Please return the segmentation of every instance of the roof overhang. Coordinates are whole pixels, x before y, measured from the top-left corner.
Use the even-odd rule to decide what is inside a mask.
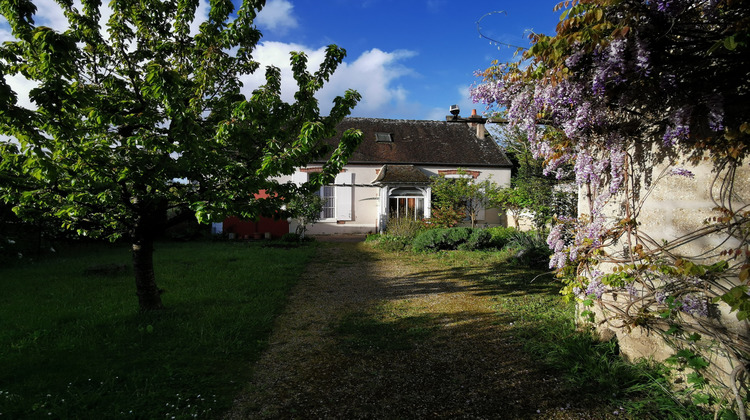
[[[431,182],[430,178],[418,168],[413,165],[399,165],[387,164],[382,166],[377,176],[372,183],[382,185],[425,185]]]

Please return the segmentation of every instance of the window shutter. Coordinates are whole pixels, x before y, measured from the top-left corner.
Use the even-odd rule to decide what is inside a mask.
[[[353,220],[352,215],[353,185],[353,174],[345,172],[337,174],[335,181],[336,219],[342,221],[348,221]]]

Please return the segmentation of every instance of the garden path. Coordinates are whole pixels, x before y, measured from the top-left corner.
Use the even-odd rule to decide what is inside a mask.
[[[285,312],[277,318],[268,348],[254,367],[253,378],[227,415],[226,419],[325,418],[378,418],[565,419],[605,418],[604,407],[575,407],[575,395],[565,395],[559,388],[557,378],[544,371],[522,351],[522,344],[513,339],[512,324],[502,321],[493,307],[492,294],[460,270],[425,267],[399,254],[380,251],[365,242],[321,242],[318,256],[308,267],[305,275],[292,292]]]

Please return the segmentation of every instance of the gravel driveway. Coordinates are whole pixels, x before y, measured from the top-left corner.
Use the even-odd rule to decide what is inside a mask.
[[[318,255],[292,293],[286,310],[276,321],[269,347],[254,368],[253,379],[238,398],[227,419],[354,419],[361,418],[414,419],[421,418],[514,419],[587,418],[596,419],[612,417],[609,407],[576,407],[575,396],[562,393],[555,377],[543,371],[523,353],[520,343],[513,339],[512,325],[500,322],[489,293],[484,293],[480,285],[465,279],[452,279],[444,270],[426,271],[410,264],[397,254],[380,251],[363,242],[321,242]]]

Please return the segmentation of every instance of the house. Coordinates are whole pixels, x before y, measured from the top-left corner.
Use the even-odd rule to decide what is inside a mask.
[[[509,186],[512,164],[485,129],[486,120],[473,114],[471,118],[442,121],[377,119],[373,118],[345,118],[337,128],[338,135],[329,141],[335,148],[343,131],[353,128],[361,130],[363,135],[362,141],[332,185],[323,186],[320,191],[325,203],[320,220],[306,230],[310,234],[364,234],[384,231],[389,217],[429,218],[431,213],[431,198],[430,177],[441,175],[448,177],[470,176],[479,181],[489,179],[501,186]],[[235,232],[241,237],[268,233],[275,238],[282,232],[295,232],[297,221],[291,221],[286,229],[280,225],[288,222],[264,218],[254,221],[244,221],[234,218],[224,220],[223,230]],[[293,175],[278,178],[280,182],[294,182],[300,184],[308,180],[309,174],[320,171],[327,156],[304,167],[297,169]],[[484,209],[479,212],[478,223],[483,226],[507,225],[506,214],[495,209]]]
[[[349,128],[360,129],[363,135],[362,142],[336,179],[334,184],[323,187],[319,193],[326,199],[320,221],[307,228],[310,234],[366,233],[384,231],[389,217],[429,218],[431,213],[431,198],[430,177],[443,174],[448,177],[470,176],[479,181],[489,179],[501,186],[509,186],[512,164],[485,129],[486,120],[475,115],[460,122],[444,121],[397,120],[366,118],[345,118],[337,128],[338,136]],[[506,225],[505,214],[495,209],[484,209],[478,216],[478,224],[491,226]],[[321,171],[324,159],[297,170],[293,175],[279,180],[301,183],[306,181],[310,173]],[[297,222],[291,221],[290,231],[294,232]],[[336,145],[339,139],[333,138],[331,143]],[[464,169],[463,175],[459,174],[459,169]]]

